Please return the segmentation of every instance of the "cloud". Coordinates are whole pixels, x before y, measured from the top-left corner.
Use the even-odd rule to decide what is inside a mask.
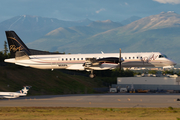
[[[127,1],[126,3],[125,1],[125,5],[128,5]]]
[[[152,0],[154,1],[165,4],[180,4],[180,0]]]
[[[97,14],[103,11],[105,11],[104,7],[103,9],[102,7],[101,9],[96,11]]]
[[[53,14],[59,14],[59,10],[55,10],[54,9]]]

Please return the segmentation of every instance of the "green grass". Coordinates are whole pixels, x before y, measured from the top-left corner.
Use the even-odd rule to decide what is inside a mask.
[[[95,80],[99,78],[94,79],[90,79],[89,77],[80,76],[76,75],[72,75],[66,74],[58,70],[50,71],[52,70],[43,70],[30,68],[9,66],[10,67],[4,67],[0,66],[0,91],[16,91],[22,89],[23,86],[28,85],[33,86],[30,90],[28,95],[45,95],[50,94],[48,95],[57,94],[76,94],[91,93],[95,92],[93,90],[94,87],[99,87],[99,83]]]
[[[48,119],[73,120],[122,120],[126,119],[127,120],[160,120],[179,120],[180,116],[180,108],[175,108],[171,109],[167,108],[77,108],[59,107],[0,107],[0,119],[37,119],[39,120],[44,119]],[[177,112],[168,112],[173,110],[175,111]]]
[[[95,71],[93,72],[97,75],[96,77],[92,79],[88,77],[90,73],[89,73],[85,71],[80,72],[78,71],[56,70],[53,71],[49,70],[43,70],[32,68],[21,67],[21,66],[10,65],[4,67],[0,66],[0,91],[4,91],[8,92],[9,91],[16,91],[20,90],[24,86],[29,85],[33,87],[29,91],[28,95],[45,95],[66,94],[85,94],[98,93],[92,89],[94,88],[105,87],[106,87],[117,82],[117,77],[113,77],[111,76],[112,72],[112,71]],[[114,71],[113,70],[114,76],[118,76],[116,75],[120,73],[115,71]],[[129,71],[124,71],[123,74],[129,75]],[[86,76],[75,75],[77,74],[85,75]],[[65,74],[67,73],[72,73],[70,74]]]

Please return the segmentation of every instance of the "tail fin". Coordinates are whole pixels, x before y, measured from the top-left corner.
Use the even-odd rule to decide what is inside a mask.
[[[28,48],[22,41],[17,34],[13,31],[5,31],[6,33],[7,40],[9,45],[9,49],[11,54],[11,57],[15,58],[15,55],[16,51],[22,51],[26,53],[28,55],[30,55],[30,50]]]
[[[31,87],[32,86],[24,86],[24,87],[21,91],[22,93],[27,95],[27,93]]]

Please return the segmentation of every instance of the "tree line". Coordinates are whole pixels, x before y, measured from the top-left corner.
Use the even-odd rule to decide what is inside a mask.
[[[10,58],[10,53],[8,53],[7,43],[8,42],[4,41],[4,50],[2,51],[0,51],[0,62],[4,62],[4,59]]]

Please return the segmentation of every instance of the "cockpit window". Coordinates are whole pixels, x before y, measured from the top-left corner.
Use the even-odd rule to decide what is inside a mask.
[[[169,58],[165,55],[162,55],[166,58]]]
[[[167,56],[165,55],[159,55],[159,58],[167,58]]]

